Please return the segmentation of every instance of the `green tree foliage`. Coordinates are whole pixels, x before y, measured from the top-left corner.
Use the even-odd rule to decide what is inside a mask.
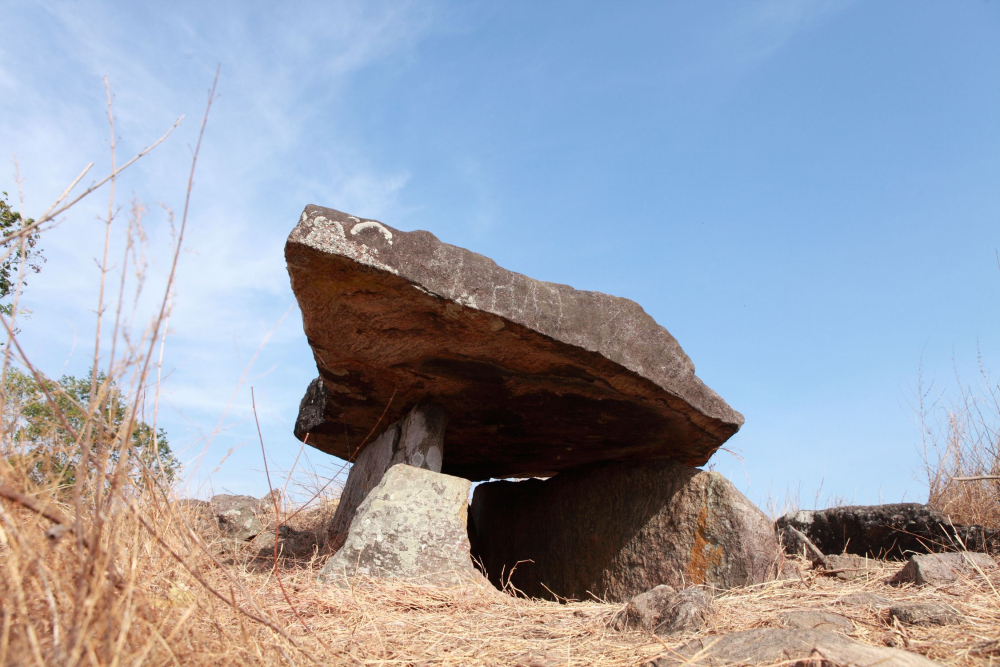
[[[18,266],[22,259],[26,262],[26,270],[37,273],[41,270],[41,264],[45,261],[37,244],[39,236],[38,231],[26,235],[23,247],[17,239],[10,242],[15,248],[0,264],[0,312],[9,317],[13,311],[13,303],[5,300],[15,291],[19,271]],[[7,192],[2,192],[0,199],[0,236],[5,237],[32,224],[35,220],[22,218],[21,213],[11,209],[7,202]],[[2,247],[0,252],[6,252],[8,248]]]
[[[56,381],[44,379],[44,390],[34,377],[15,368],[9,368],[4,387],[4,422],[6,439],[19,452],[16,456],[26,464],[37,483],[67,486],[74,483],[84,457],[85,447],[89,449],[88,471],[110,473],[120,459],[125,444],[129,403],[115,384],[109,381],[104,373],[98,373],[95,385],[98,389],[98,400],[91,404],[92,374],[82,378],[66,375]],[[153,428],[144,421],[136,420],[130,433],[131,449],[128,461],[127,473],[134,483],[143,484],[147,473],[162,474],[168,482],[173,482],[180,469],[180,464],[171,451],[164,430],[158,429],[154,445]],[[93,414],[89,430],[86,425],[88,405]],[[75,441],[73,433],[82,438],[87,433],[85,445]],[[105,471],[97,470],[103,460]]]

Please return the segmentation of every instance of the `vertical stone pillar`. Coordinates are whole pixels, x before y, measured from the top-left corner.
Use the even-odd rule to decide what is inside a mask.
[[[381,481],[386,471],[392,466],[401,463],[439,473],[442,467],[444,443],[444,433],[447,422],[447,415],[441,407],[433,403],[425,401],[418,404],[401,420],[392,424],[359,454],[350,471],[337,508],[328,530],[331,543],[334,549],[339,549],[346,539],[350,526],[359,506],[369,494]]]

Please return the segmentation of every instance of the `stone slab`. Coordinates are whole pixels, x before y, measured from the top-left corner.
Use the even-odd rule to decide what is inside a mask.
[[[895,619],[906,625],[939,626],[960,624],[964,620],[961,614],[954,608],[947,604],[935,603],[905,603],[894,605],[890,609],[890,618]]]
[[[945,585],[955,583],[961,577],[978,577],[980,572],[985,574],[997,569],[997,564],[988,554],[965,552],[957,553],[925,554],[913,554],[904,566],[891,578],[890,583],[897,585],[907,583],[913,583],[917,585]]]
[[[971,551],[984,550],[988,547],[1000,545],[1000,538],[996,531],[986,531],[981,526],[954,526],[947,516],[927,505],[915,503],[898,503],[867,506],[848,506],[817,510],[805,510],[789,513],[778,519],[776,526],[780,533],[790,526],[805,535],[825,554],[849,553],[880,558],[904,558],[910,554],[953,550],[957,543],[952,537],[957,533],[963,544]]]
[[[601,463],[562,473],[548,480],[504,481],[484,483],[476,487],[470,511],[470,534],[474,556],[482,563],[489,578],[498,588],[508,581],[526,595],[551,599],[556,596],[581,600],[597,598],[621,602],[663,583],[679,590],[695,584],[723,590],[776,577],[780,554],[772,522],[719,473],[703,471],[667,461]]]
[[[829,612],[812,610],[787,611],[779,615],[779,620],[784,627],[841,632],[849,634],[853,632],[854,627],[850,620],[839,614]]]
[[[759,628],[744,631],[698,638],[672,651],[668,655],[649,664],[653,667],[671,667],[683,665],[697,665],[708,667],[766,664],[801,665],[849,665],[853,667],[933,667],[938,664],[921,655],[898,649],[862,644],[835,632],[809,629],[787,628]]]
[[[690,465],[701,465],[743,424],[743,418],[695,375],[694,365],[671,334],[631,300],[536,280],[504,269],[485,256],[444,243],[425,231],[406,232],[330,209],[308,205],[286,243],[285,252],[288,270],[321,380],[304,396],[295,435],[323,451],[347,459],[389,406],[383,423],[394,423],[415,403],[430,396],[449,413],[448,453],[441,470],[470,479],[542,476],[597,461],[672,458]]]

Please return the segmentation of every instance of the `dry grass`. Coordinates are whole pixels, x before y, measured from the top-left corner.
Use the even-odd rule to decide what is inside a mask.
[[[158,470],[135,458],[129,433],[134,420],[155,412],[163,334],[169,314],[169,281],[161,309],[142,336],[130,337],[121,328],[124,281],[110,307],[103,295],[111,261],[105,253],[97,312],[114,313],[109,350],[95,343],[94,362],[132,399],[124,428],[114,430],[100,411],[90,410],[60,446],[87,452],[73,484],[65,487],[26,468],[8,413],[0,426],[0,626],[0,664],[124,666],[129,665],[534,665],[638,665],[670,651],[696,635],[691,633],[662,639],[646,632],[614,632],[606,624],[621,605],[584,602],[565,604],[519,598],[489,588],[431,589],[398,582],[359,580],[348,590],[318,584],[316,576],[327,554],[313,548],[272,558],[253,545],[228,543],[205,517],[179,503]],[[819,607],[836,610],[852,620],[859,641],[904,646],[950,665],[987,665],[1000,661],[1000,602],[998,578],[969,577],[950,587],[931,590],[891,587],[883,582],[899,564],[878,563],[878,572],[866,581],[844,582],[804,570],[801,578],[722,594],[715,602],[716,613],[705,634],[774,624],[779,611]],[[943,600],[966,615],[966,624],[947,628],[917,629],[892,625],[885,611],[836,604],[846,593],[869,590],[897,600]],[[321,533],[336,501],[327,497],[294,516],[289,525],[299,531]],[[0,317],[8,334],[3,362],[37,373],[18,343],[13,321]],[[35,225],[42,228],[78,199],[69,199],[69,190]],[[142,233],[137,219],[120,233],[128,235],[127,249]],[[177,228],[174,268],[183,240],[186,209]],[[116,219],[112,187],[106,224],[110,236]],[[92,391],[95,406],[111,388],[105,383]],[[20,241],[16,235],[5,240],[7,252]],[[105,181],[115,184],[119,168]],[[139,467],[140,475],[123,474]]]
[[[918,384],[918,412],[923,438],[923,454],[929,490],[928,502],[950,516],[957,523],[981,525],[994,530],[1000,530],[1000,389],[980,363],[980,378],[977,385],[966,385],[956,376],[957,397],[948,401],[944,396],[931,399],[931,388],[925,390]]]
[[[874,561],[869,579],[846,582],[803,568],[803,578],[726,592],[716,599],[712,624],[702,631],[661,639],[644,632],[614,632],[606,624],[621,605],[586,602],[566,604],[517,598],[486,587],[437,589],[390,581],[358,580],[351,590],[317,584],[316,577],[325,557],[319,553],[279,558],[278,568],[253,545],[232,545],[203,527],[150,498],[151,507],[123,516],[110,549],[119,553],[115,563],[126,583],[121,589],[107,576],[97,578],[90,593],[93,604],[78,662],[94,664],[152,664],[211,665],[345,663],[359,665],[637,665],[664,654],[696,636],[778,624],[779,612],[820,608],[842,614],[855,623],[854,638],[865,643],[904,647],[949,665],[988,665],[1000,660],[1000,595],[1000,574],[967,577],[952,586],[937,588],[892,587],[885,582],[901,564]],[[45,536],[46,522],[31,512],[6,509],[3,515],[6,543],[1,554],[6,569],[0,583],[4,609],[4,631],[0,641],[0,663],[64,664],[74,623],[72,575],[86,568],[70,539],[51,544]],[[848,593],[873,592],[897,602],[945,602],[958,610],[967,620],[960,626],[922,628],[893,625],[885,609],[838,604]],[[303,531],[319,526],[302,519],[294,527]]]
[[[962,577],[953,585],[938,587],[893,586],[886,581],[902,567],[902,562],[871,560],[868,577],[846,582],[810,569],[804,561],[798,561],[803,577],[799,582],[777,582],[754,589],[730,591],[714,601],[717,613],[710,632],[724,632],[778,625],[778,615],[784,611],[815,610],[831,611],[846,617],[855,625],[851,636],[860,642],[880,646],[894,646],[919,653],[947,665],[982,665],[1000,663],[1000,593],[1000,571],[994,571],[987,576],[978,574]],[[949,626],[903,626],[891,620],[887,608],[843,604],[844,597],[854,593],[872,593],[889,599],[893,603],[944,603],[956,609],[965,619],[964,624]]]

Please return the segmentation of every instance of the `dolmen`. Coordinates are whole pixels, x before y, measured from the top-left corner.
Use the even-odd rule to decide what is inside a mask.
[[[450,585],[483,574],[497,587],[545,598],[623,601],[658,585],[727,588],[764,581],[777,575],[780,552],[772,522],[721,475],[699,469],[741,426],[745,419],[695,375],[695,367],[673,336],[632,300],[536,280],[502,268],[489,258],[442,242],[426,231],[403,232],[382,223],[308,205],[284,247],[288,270],[319,373],[302,400],[294,434],[309,445],[353,463],[328,534],[336,553],[322,575],[338,582],[362,575],[413,578]],[[419,474],[386,474],[399,464],[419,470]],[[477,482],[471,503],[467,504],[470,482]]]

